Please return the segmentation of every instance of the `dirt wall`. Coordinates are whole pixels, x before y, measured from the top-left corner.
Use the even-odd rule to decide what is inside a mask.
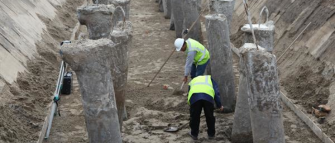
[[[77,22],[76,17],[76,8],[81,5],[84,0],[46,0],[20,1],[4,0],[0,2],[0,38],[0,125],[0,142],[33,142],[37,141],[39,133],[41,130],[44,119],[48,111],[48,105],[52,100],[53,93],[55,89],[60,63],[60,58],[58,54],[59,48],[59,42],[65,40],[69,39],[73,28]]]

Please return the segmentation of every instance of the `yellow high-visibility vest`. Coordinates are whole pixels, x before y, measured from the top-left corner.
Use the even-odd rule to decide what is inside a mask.
[[[204,93],[210,95],[214,100],[215,93],[211,79],[211,77],[210,75],[206,75],[204,76],[198,76],[192,79],[193,80],[189,83],[190,89],[188,95],[188,104],[190,104],[190,100],[193,94],[196,93]]]
[[[206,63],[210,58],[210,56],[209,52],[202,44],[197,41],[190,38],[187,41],[186,39],[187,47],[187,51],[186,53],[193,51],[194,51],[198,52],[196,54],[193,62],[197,65],[202,65]]]

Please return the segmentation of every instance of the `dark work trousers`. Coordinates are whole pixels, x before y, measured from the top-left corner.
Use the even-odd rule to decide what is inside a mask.
[[[206,120],[208,130],[207,128],[207,130],[208,136],[213,137],[215,136],[215,118],[213,114],[214,108],[214,104],[205,100],[201,100],[197,101],[190,106],[190,123],[191,133],[192,135],[197,137],[199,132],[200,116],[202,111],[202,107],[204,109]]]
[[[191,69],[191,74],[190,72],[191,78],[192,79],[198,76],[203,75],[204,75],[204,73],[206,69],[206,67],[210,61],[210,58],[205,64],[201,65],[195,65],[193,62]]]

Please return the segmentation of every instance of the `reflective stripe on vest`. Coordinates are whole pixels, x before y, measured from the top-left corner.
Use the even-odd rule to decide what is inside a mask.
[[[205,58],[207,49],[205,47],[202,51],[202,49],[198,47],[192,47],[191,41],[189,39],[186,41],[188,45],[188,52],[193,51],[201,52],[201,54],[202,54],[200,58],[197,62],[198,63],[194,63],[197,64],[203,60]]]
[[[196,93],[203,93],[207,94],[213,98],[214,99],[215,92],[213,86],[210,75],[205,75],[207,76],[199,76],[193,79],[192,80],[189,84],[190,88],[190,90],[188,94],[188,104],[190,104],[190,100],[193,94]]]

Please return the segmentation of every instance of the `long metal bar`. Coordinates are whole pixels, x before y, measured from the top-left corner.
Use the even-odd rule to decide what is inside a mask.
[[[248,4],[247,4],[246,0],[243,0],[245,11],[247,16],[248,22],[250,26],[254,42],[255,46],[256,44],[257,50],[258,48],[257,41],[255,36],[254,31],[252,24],[251,17],[249,10]]]
[[[61,64],[59,73],[56,87],[54,94],[54,99],[58,99],[59,97],[59,95],[63,79],[65,70],[64,61],[62,61]],[[55,101],[52,104],[51,111],[49,117],[48,125],[47,130],[45,137],[45,139],[48,139],[50,134],[52,123],[54,117],[55,111],[56,113],[57,105]]]
[[[156,77],[160,72],[167,62],[171,57],[176,50],[174,48],[173,50],[169,56],[165,61],[158,71],[152,79],[147,86],[148,88],[152,82],[153,82]],[[188,31],[182,38],[185,40],[187,40],[184,38],[186,38],[188,34],[189,33],[190,33],[190,32],[193,28],[195,24],[200,18],[202,15],[202,13],[200,13],[197,19],[193,22]]]

